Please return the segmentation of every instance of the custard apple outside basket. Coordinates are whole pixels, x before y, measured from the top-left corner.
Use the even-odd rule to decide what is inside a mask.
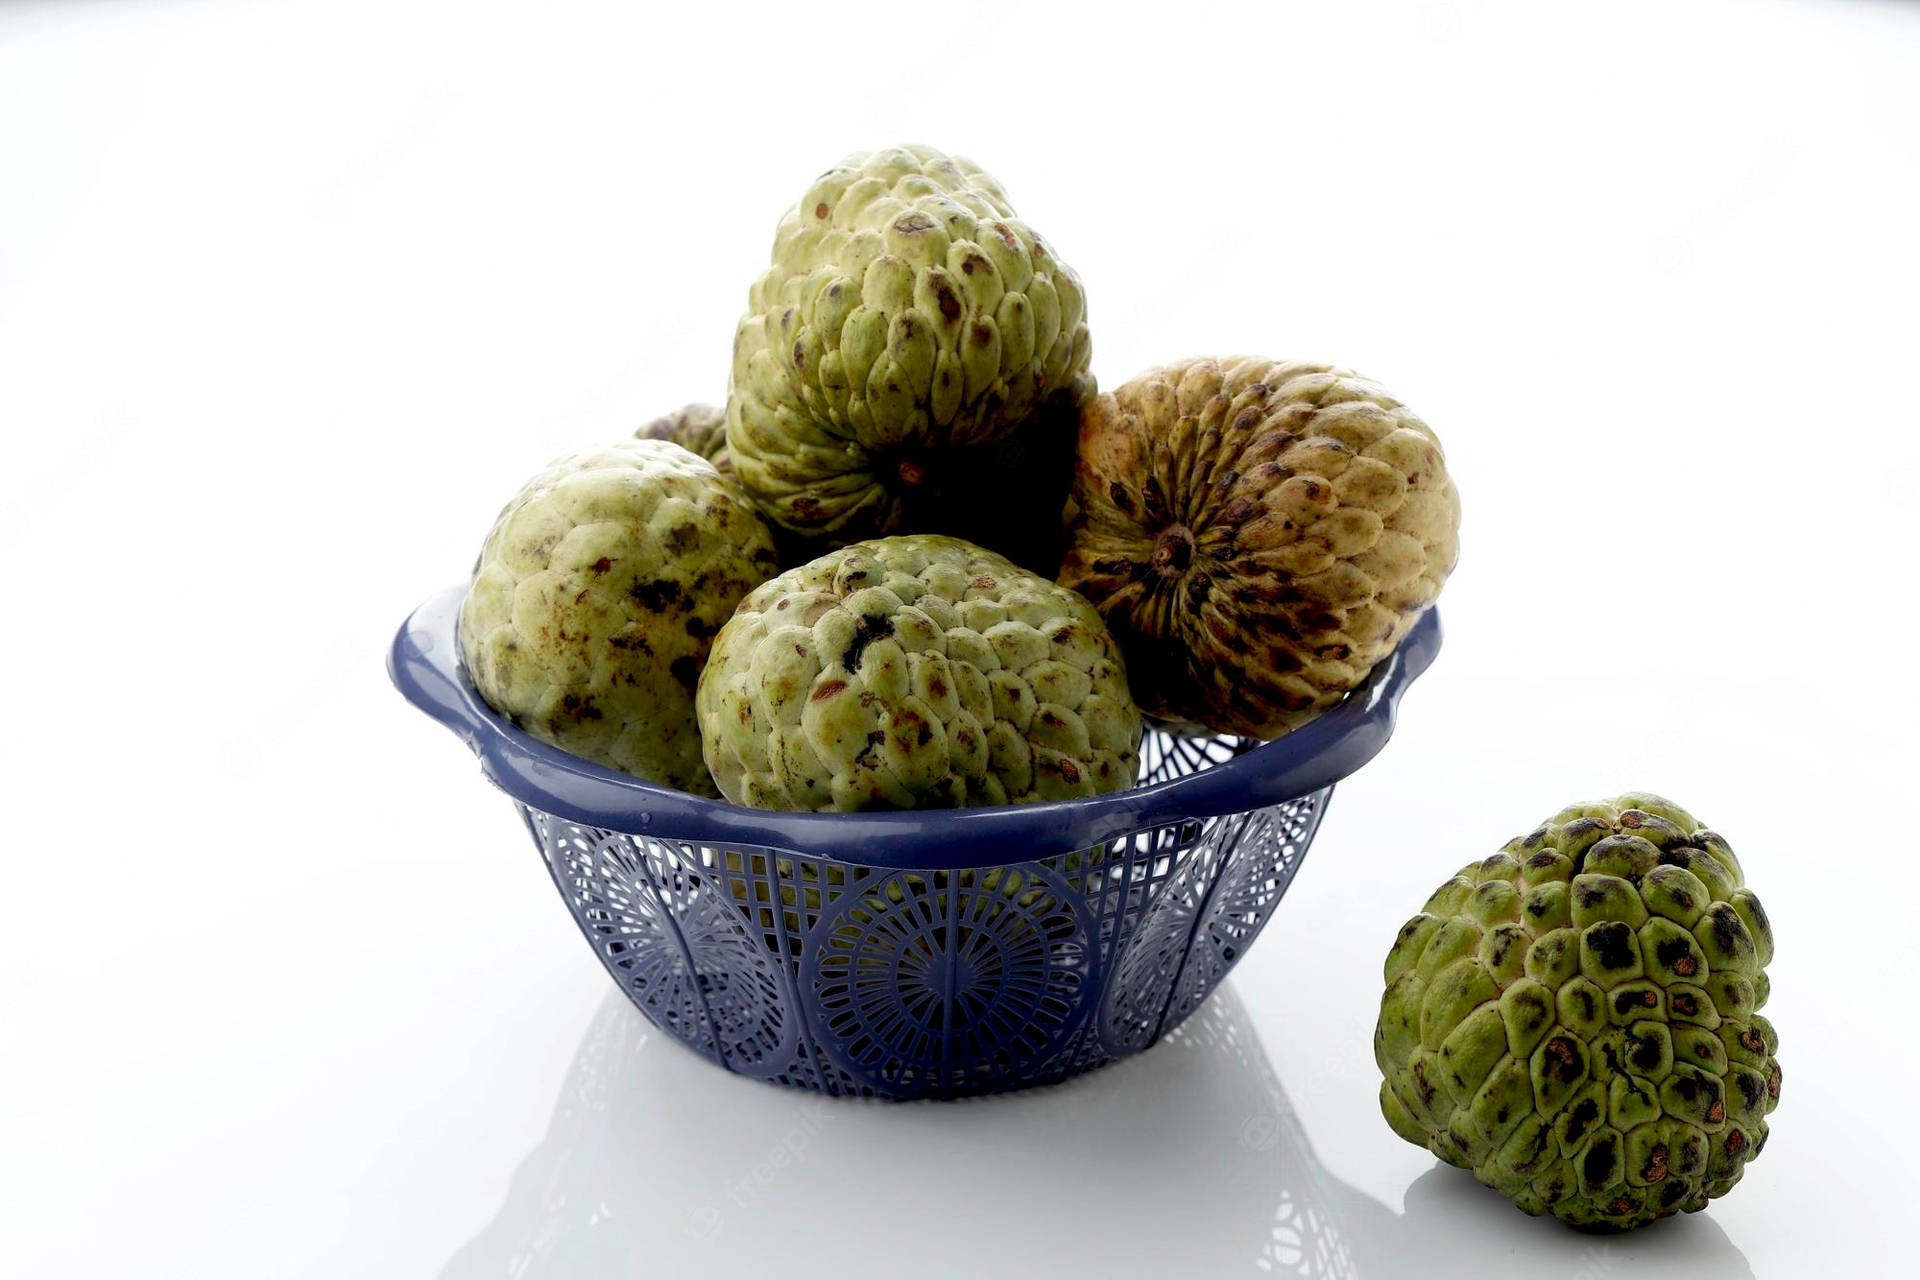
[[[1267,923],[1311,843],[1335,783],[1371,759],[1390,737],[1398,699],[1440,649],[1439,618],[1430,610],[1360,688],[1318,719],[1270,743],[1146,734],[1140,786],[1100,797],[1017,806],[855,814],[767,812],[696,797],[595,765],[527,737],[484,704],[461,666],[455,628],[462,592],[456,588],[423,603],[395,636],[388,671],[408,701],[458,734],[479,757],[485,774],[514,799],[571,913],[616,982],[656,1026],[729,1071],[810,1090],[893,1098],[954,1097],[1051,1083],[1143,1050],[1194,1012]]]

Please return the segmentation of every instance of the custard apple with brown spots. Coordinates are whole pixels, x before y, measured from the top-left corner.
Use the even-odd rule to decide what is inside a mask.
[[[656,419],[636,430],[634,438],[668,440],[711,462],[722,475],[731,475],[731,461],[726,442],[726,416],[723,408],[700,403],[691,403],[674,412]]]
[[[1374,383],[1329,365],[1236,358],[1191,360],[1150,371],[1090,403],[1082,413],[1067,552],[1059,580],[1091,599],[1124,647],[1142,711],[1175,729],[1269,739],[1295,728],[1336,703],[1394,648],[1436,598],[1456,559],[1459,504],[1438,440],[1425,423]]]
[[[718,795],[704,765],[694,711],[694,692],[713,640],[740,600],[774,571],[770,531],[744,498],[709,462],[666,440],[630,440],[555,461],[529,481],[501,513],[484,545],[461,610],[459,632],[467,672],[484,699],[510,722],[543,742],[638,777],[706,796]]]
[[[931,808],[1070,799],[1126,788],[1135,781],[1142,718],[1129,696],[1122,654],[1086,600],[971,543],[939,535],[905,535],[855,544],[788,571],[749,594],[719,635],[698,690],[698,713],[708,767],[728,800],[760,808],[812,811]]]
[[[1774,1028],[1762,1014],[1774,941],[1767,917],[1726,841],[1667,800],[1641,793],[1569,808],[1446,882],[1401,932],[1390,953],[1375,1039],[1383,1112],[1395,1132],[1515,1200],[1523,1210],[1595,1231],[1632,1228],[1679,1211],[1695,1211],[1730,1190],[1765,1144],[1781,1081]]]
[[[970,161],[914,145],[853,156],[821,175],[778,224],[769,268],[752,287],[735,339],[727,413],[732,464],[762,513],[779,526],[828,546],[894,532],[953,531],[948,515],[980,507],[973,477],[994,467],[976,454],[1064,417],[1069,431],[1074,411],[1093,391],[1086,312],[1080,281],[1039,234],[1016,216],[1000,184]],[[1062,467],[1049,520],[1064,501],[1068,476]]]

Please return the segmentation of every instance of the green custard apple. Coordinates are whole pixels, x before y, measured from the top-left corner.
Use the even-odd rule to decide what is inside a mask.
[[[1141,724],[1117,645],[1085,599],[976,545],[941,535],[904,535],[850,545],[782,574],[749,594],[718,637],[699,685],[697,707],[707,764],[726,799],[760,808],[811,811],[948,807],[1067,799],[1122,789],[1135,783]]]
[[[1196,359],[1154,369],[1093,400],[1082,413],[1062,583],[1088,596],[1126,651],[1138,702],[1149,716],[1178,731],[1270,739],[1296,728],[1336,703],[1388,655],[1437,596],[1457,557],[1460,505],[1437,438],[1427,425],[1379,386],[1350,372],[1321,364],[1237,357]]]
[[[635,438],[669,440],[710,461],[722,475],[732,475],[731,461],[726,442],[726,414],[723,408],[700,403],[691,403],[676,411],[645,424],[635,432]]]
[[[1758,1011],[1767,1001],[1772,930],[1728,843],[1667,800],[1643,793],[1571,807],[1446,882],[1401,932],[1388,957],[1375,1043],[1384,1116],[1397,1133],[1511,1198],[1525,1211],[1591,1230],[1625,1230],[1680,1211],[1697,1211],[1732,1187],[1764,1146],[1781,1085],[1774,1028]]]
[[[1080,281],[1043,238],[1017,217],[998,183],[971,162],[924,147],[899,147],[850,158],[821,175],[778,224],[769,268],[752,287],[735,339],[727,414],[732,465],[762,513],[776,525],[825,547],[876,535],[934,530],[991,534],[990,520],[968,531],[951,522],[981,509],[980,473],[1002,472],[1009,481],[1034,481],[1034,460],[1071,455],[1042,441],[1033,449],[983,453],[1029,429],[1070,439],[1076,409],[1093,391],[1085,307]],[[1070,476],[1063,464],[1051,495],[1026,495],[1055,524]]]
[[[742,598],[775,570],[771,533],[750,505],[711,463],[665,440],[629,440],[555,461],[527,483],[503,511],[486,539],[461,610],[458,631],[467,672],[487,704],[531,736],[591,761],[698,795],[718,795],[705,767],[694,712],[694,693],[714,637]]]

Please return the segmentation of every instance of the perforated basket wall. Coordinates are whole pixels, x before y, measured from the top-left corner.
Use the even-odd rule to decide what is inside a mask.
[[[404,694],[474,748],[488,776],[514,798],[568,908],[617,983],[655,1025],[721,1066],[744,1075],[827,1093],[905,1098],[962,1096],[1057,1081],[1147,1048],[1196,1009],[1258,936],[1299,867],[1337,780],[1370,759],[1390,736],[1396,699],[1439,649],[1438,621],[1429,613],[1360,690],[1318,720],[1271,744],[1146,736],[1139,787],[1085,800],[937,813],[777,814],[704,800],[602,769],[527,738],[488,709],[459,669],[454,630],[458,591],[423,604],[397,636],[388,667]]]
[[[605,830],[521,808],[569,909],[616,981],[655,1024],[710,1059],[739,1073],[826,1092],[897,1097],[948,1097],[1052,1082],[1144,1049],[1197,1008],[1264,926],[1300,863],[1332,789],[1254,811],[1131,831],[1097,845],[1036,861],[956,870],[914,871],[877,867],[754,845],[699,845]],[[1233,754],[1230,743],[1171,742],[1157,733],[1148,750],[1156,781]]]

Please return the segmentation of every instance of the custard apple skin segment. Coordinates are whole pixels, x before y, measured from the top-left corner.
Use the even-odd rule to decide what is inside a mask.
[[[1123,657],[1086,600],[973,544],[941,535],[905,535],[854,544],[778,576],[748,595],[718,637],[697,694],[698,715],[709,769],[727,799],[756,808],[815,811],[952,807],[1069,799],[1122,789],[1134,784],[1142,720],[1128,693]]]
[[[501,513],[483,547],[460,612],[459,631],[466,671],[483,698],[502,716],[540,741],[628,774],[703,796],[718,796],[704,765],[694,713],[694,691],[713,639],[740,599],[772,573],[776,564],[769,531],[750,505],[708,462],[666,440],[630,440],[557,460],[530,480]]]
[[[968,160],[914,145],[853,156],[820,176],[778,225],[769,269],[755,282],[736,332],[727,412],[730,453],[743,484],[767,519],[796,534],[835,545],[870,536],[918,531],[914,511],[924,490],[941,490],[949,451],[999,443],[1059,401],[1069,414],[1093,392],[1085,301],[1079,279],[1036,232],[1017,217],[998,182]]]
[[[1391,651],[1435,599],[1457,558],[1460,505],[1438,439],[1426,424],[1373,382],[1329,365],[1237,357],[1195,359],[1155,369],[1092,401],[1083,411],[1061,582],[1087,595],[1122,642],[1143,712],[1174,730],[1269,739],[1296,728],[1336,703]]]
[[[656,419],[637,429],[634,434],[636,439],[658,439],[670,441],[711,462],[723,476],[732,476],[731,461],[726,442],[726,416],[724,408],[700,403],[691,403],[674,412]]]
[[[1524,1211],[1597,1232],[1630,1229],[1678,1211],[1695,1212],[1731,1189],[1765,1144],[1781,1081],[1774,1028],[1763,1015],[1773,943],[1769,922],[1726,841],[1661,797],[1635,792],[1612,801],[1571,807],[1445,883],[1401,931],[1385,963],[1386,984],[1375,1036],[1383,1113],[1395,1132],[1513,1199]]]

